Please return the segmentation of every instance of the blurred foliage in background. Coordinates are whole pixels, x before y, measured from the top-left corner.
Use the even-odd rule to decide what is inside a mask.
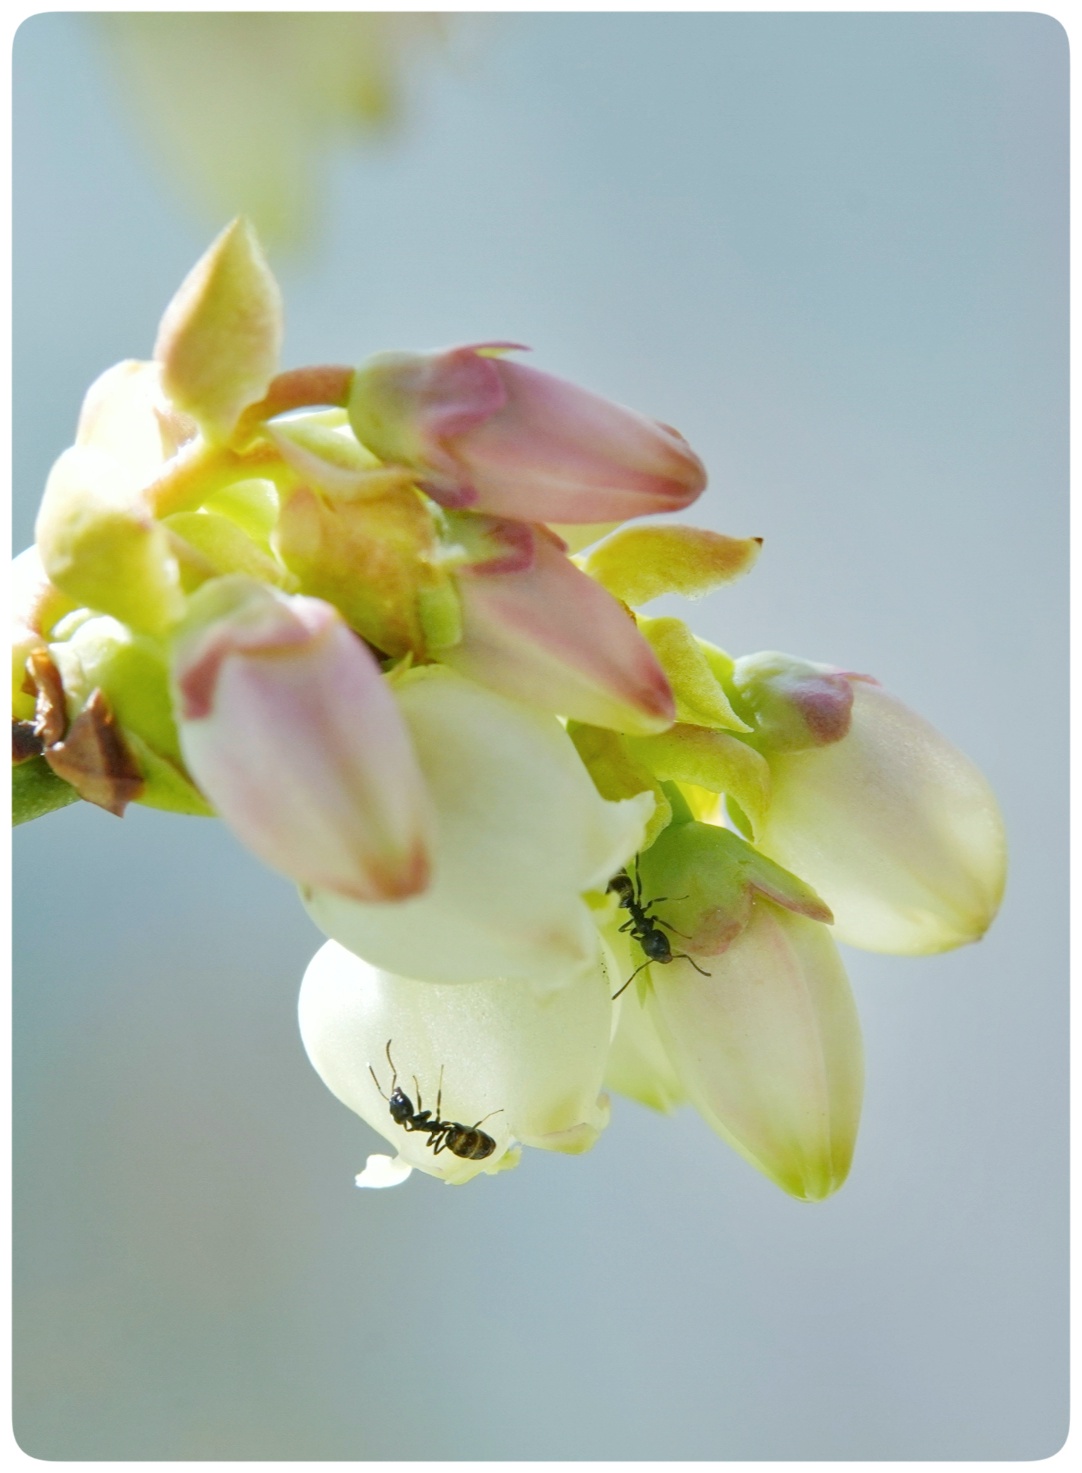
[[[243,212],[269,244],[297,249],[309,239],[319,218],[321,187],[328,146],[353,136],[385,134],[402,120],[405,100],[404,72],[425,52],[444,52],[449,16],[433,13],[129,13],[99,15],[110,63],[139,115],[140,129],[170,177],[212,223]]]

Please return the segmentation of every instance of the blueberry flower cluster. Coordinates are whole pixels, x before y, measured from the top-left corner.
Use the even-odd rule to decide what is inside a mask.
[[[105,372],[86,394],[74,441],[49,474],[32,547],[16,559],[12,697],[16,817],[29,817],[79,797],[121,815],[129,802],[220,817],[252,852],[291,880],[327,941],[306,970],[299,1003],[303,1044],[326,1085],[390,1142],[395,1155],[373,1155],[358,1183],[388,1186],[416,1168],[454,1184],[516,1164],[523,1145],[572,1153],[591,1148],[609,1119],[608,1089],[668,1112],[687,1101],[752,1164],[795,1197],[821,1199],[845,1181],[857,1136],[863,1083],[859,1022],[836,943],[918,956],[978,940],[996,914],[1006,874],[1002,822],[987,783],[967,759],[869,676],[769,651],[733,659],[677,619],[638,612],[662,592],[696,598],[752,569],[760,541],[636,518],[683,510],[705,489],[705,468],[678,432],[531,367],[508,342],[375,356],[362,365],[279,370],[281,295],[251,228],[237,220],[214,242],[165,311],[151,362],[126,361]]]

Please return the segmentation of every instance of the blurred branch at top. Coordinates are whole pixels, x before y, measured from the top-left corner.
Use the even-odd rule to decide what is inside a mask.
[[[138,115],[139,129],[168,173],[191,202],[213,219],[244,212],[266,240],[294,249],[309,239],[319,218],[320,192],[327,146],[352,136],[385,134],[400,122],[403,112],[403,73],[427,51],[442,49],[450,16],[433,13],[131,13],[99,15],[109,59]]]

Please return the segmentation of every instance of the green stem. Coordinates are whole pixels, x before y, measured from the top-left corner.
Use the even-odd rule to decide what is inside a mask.
[[[175,455],[157,479],[146,487],[143,494],[150,513],[160,519],[179,512],[197,509],[213,493],[235,482],[248,479],[265,479],[277,482],[283,476],[293,480],[293,473],[286,470],[276,450],[270,445],[260,444],[248,452],[240,453],[225,447],[195,441]]]
[[[694,816],[683,794],[675,782],[671,781],[661,781],[661,787],[672,808],[672,822],[677,825],[692,821]]]

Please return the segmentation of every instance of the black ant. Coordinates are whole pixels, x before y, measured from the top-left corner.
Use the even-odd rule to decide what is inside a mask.
[[[613,997],[615,1001],[642,970],[653,962],[666,965],[677,959],[686,959],[702,976],[710,976],[687,953],[673,953],[669,939],[659,927],[663,927],[686,939],[690,939],[663,920],[651,914],[651,908],[665,901],[668,897],[658,897],[642,905],[641,877],[636,865],[635,880],[631,879],[626,870],[619,871],[609,882],[607,890],[618,895],[620,907],[629,911],[629,919],[619,928],[621,932],[629,932],[631,939],[637,941],[648,959],[637,968]]]
[[[372,1066],[368,1066],[379,1093],[388,1101],[392,1119],[407,1131],[428,1133],[428,1144],[436,1155],[446,1148],[461,1159],[482,1160],[491,1155],[497,1147],[494,1139],[478,1127],[492,1115],[503,1111],[495,1110],[471,1127],[440,1119],[443,1070],[441,1066],[435,1113],[424,1109],[419,1082],[414,1075],[418,1107],[415,1111],[411,1100],[397,1084],[397,1071],[390,1053],[391,1040],[387,1040],[386,1055],[392,1071],[391,1095],[384,1094]]]

